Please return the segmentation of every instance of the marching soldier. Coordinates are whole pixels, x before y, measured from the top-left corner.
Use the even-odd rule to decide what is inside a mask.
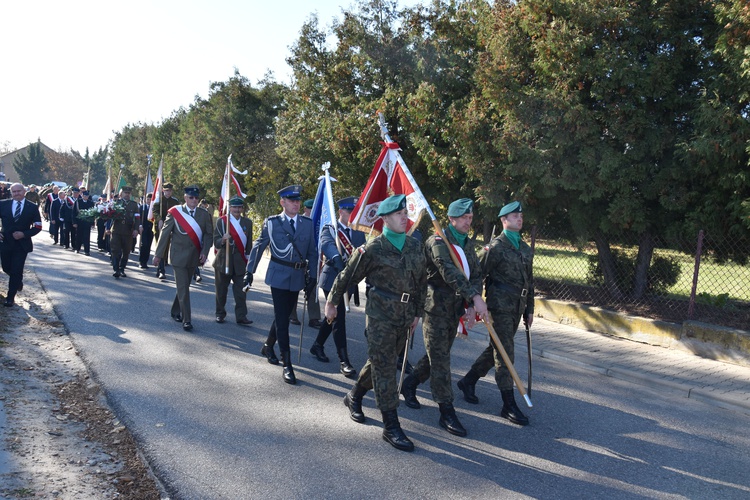
[[[151,249],[154,237],[153,222],[148,219],[149,208],[152,200],[152,193],[148,193],[144,203],[140,208],[140,213],[141,213],[139,230],[140,234],[139,257],[139,267],[142,269],[148,269],[148,262],[150,257]]]
[[[179,200],[173,196],[173,185],[167,182],[163,187],[160,200],[154,203],[153,212],[155,228],[154,235],[158,243],[158,241],[169,209],[180,204]],[[158,279],[166,279],[165,268],[166,258],[160,260],[159,265],[154,264],[157,268],[156,275]],[[167,249],[165,256],[170,253]]]
[[[487,308],[492,315],[493,325],[512,363],[514,360],[514,337],[522,317],[528,326],[532,325],[534,308],[534,288],[532,266],[533,262],[531,248],[521,239],[520,234],[523,224],[522,205],[516,201],[504,206],[498,214],[504,230],[479,252],[479,257],[485,278]],[[476,360],[469,371],[457,384],[462,391],[467,402],[474,404],[480,402],[475,393],[475,383],[494,366],[496,383],[501,392],[503,405],[500,416],[518,425],[528,425],[529,421],[517,406],[514,397],[513,380],[501,356],[491,343]]]
[[[380,203],[376,214],[384,219],[383,233],[358,250],[335,280],[325,306],[325,317],[332,322],[337,316],[337,305],[349,287],[367,277],[371,285],[366,308],[366,332],[368,347],[368,359],[351,391],[344,397],[344,403],[349,409],[352,420],[362,423],[366,420],[362,410],[362,398],[369,389],[374,388],[376,404],[381,411],[384,425],[383,438],[399,450],[413,451],[414,445],[403,432],[398,419],[397,410],[399,403],[396,372],[396,360],[400,351],[406,344],[408,336],[415,329],[424,311],[427,273],[425,258],[421,243],[405,233],[408,220],[405,195],[397,195],[388,198]]]
[[[111,259],[115,278],[126,277],[125,270],[129,257],[132,245],[132,239],[137,235],[140,222],[140,211],[137,203],[131,200],[132,187],[124,186],[120,190],[120,200],[115,203],[122,206],[124,210],[124,215],[122,218],[112,219],[108,222],[111,224],[107,232],[110,238]]]
[[[176,294],[171,310],[171,315],[174,320],[182,323],[184,330],[188,331],[192,330],[190,297],[189,292],[190,283],[196,266],[204,264],[212,244],[213,229],[212,216],[204,209],[198,207],[200,192],[198,186],[190,186],[184,189],[184,205],[174,206],[168,210],[166,219],[162,227],[161,234],[155,253],[153,261],[156,267],[166,257],[168,249],[174,273],[176,288]]]
[[[434,401],[438,403],[440,412],[439,425],[454,435],[465,436],[467,432],[458,419],[453,406],[453,395],[451,384],[450,351],[455,339],[460,319],[463,315],[469,329],[473,325],[475,314],[486,315],[486,305],[481,295],[482,287],[482,277],[481,266],[468,234],[473,218],[473,201],[465,198],[450,203],[448,210],[449,224],[444,232],[447,242],[436,234],[426,240],[425,249],[427,262],[428,286],[423,325],[423,332],[426,354],[415,366],[413,372],[404,379],[401,392],[407,406],[417,409],[422,407],[416,397],[417,386],[429,378]],[[447,244],[451,244],[458,253],[463,269],[456,266],[451,258]]]
[[[289,320],[292,309],[296,307],[300,290],[309,290],[314,281],[314,266],[308,265],[317,261],[317,254],[312,219],[299,215],[301,185],[292,185],[278,191],[283,212],[265,220],[260,237],[254,243],[249,257],[245,279],[246,288],[252,284],[253,276],[264,250],[270,245],[271,258],[264,282],[271,287],[274,310],[274,321],[271,326],[267,340],[261,351],[270,364],[279,364],[274,351],[274,345],[278,339],[283,366],[283,380],[289,384],[296,384],[296,379],[291,362],[289,335]]]
[[[80,253],[82,247],[86,256],[90,256],[90,240],[92,224],[90,221],[79,218],[80,211],[90,209],[94,207],[94,202],[89,197],[89,191],[85,189],[81,192],[81,197],[79,198],[74,210],[74,216],[73,225],[76,230],[76,240],[74,246],[76,253]]]
[[[214,245],[217,251],[213,264],[215,272],[216,306],[216,322],[224,323],[227,313],[225,308],[229,285],[231,281],[235,305],[235,318],[237,323],[241,325],[249,325],[254,322],[247,318],[248,311],[246,303],[246,293],[243,288],[244,284],[244,276],[252,241],[252,221],[243,216],[244,202],[241,197],[234,197],[229,200],[229,216],[222,216],[217,221],[214,232]],[[229,260],[226,252],[227,242],[229,246]]]
[[[357,200],[354,196],[338,200],[339,217],[334,229],[336,233],[335,237],[330,233],[331,226],[326,226],[322,231],[320,239],[321,250],[327,259],[320,276],[321,287],[327,297],[339,272],[344,269],[345,264],[357,247],[364,245],[366,241],[365,234],[361,231],[355,230],[348,227],[349,218]],[[337,315],[332,324],[327,322],[322,325],[317,337],[310,350],[317,359],[323,362],[330,362],[324,351],[324,344],[332,332],[340,362],[340,372],[347,377],[352,378],[357,375],[349,360],[348,356],[346,332],[346,310],[343,296],[337,305]]]

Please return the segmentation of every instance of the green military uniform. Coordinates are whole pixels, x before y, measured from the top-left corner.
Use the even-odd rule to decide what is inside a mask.
[[[415,238],[401,234],[404,240],[400,251],[383,233],[356,251],[348,261],[344,269],[336,278],[327,299],[329,304],[338,304],[348,289],[366,277],[371,286],[366,306],[366,324],[365,331],[368,347],[368,360],[360,372],[354,387],[345,399],[352,419],[364,423],[364,416],[361,412],[361,399],[369,389],[374,389],[376,404],[383,414],[384,426],[384,438],[397,448],[408,451],[413,450],[413,443],[407,439],[401,430],[396,411],[399,404],[396,372],[398,356],[406,344],[408,333],[415,318],[423,315],[427,284],[426,264],[422,244]],[[405,207],[406,202],[403,194],[385,199],[378,208],[378,215],[388,215]]]
[[[215,274],[216,304],[216,321],[222,323],[227,314],[225,307],[227,299],[229,285],[231,282],[235,306],[235,319],[239,324],[251,324],[247,317],[248,311],[246,303],[246,292],[243,291],[245,270],[247,265],[247,255],[250,251],[253,239],[252,221],[245,217],[235,220],[245,237],[245,242],[236,242],[233,235],[229,240],[230,257],[228,261],[228,275],[226,271],[227,262],[226,255],[226,242],[222,242],[222,238],[227,231],[227,217],[234,217],[231,215],[220,217],[217,221],[214,232],[214,245],[218,252],[213,263]],[[240,206],[244,205],[242,199],[237,197]],[[236,199],[231,199],[230,206],[232,202]]]
[[[169,209],[180,204],[180,202],[177,198],[173,196],[166,198],[163,193],[159,200],[154,202],[153,210],[154,224],[153,229],[155,238],[158,243],[163,228],[163,222],[166,218]],[[157,267],[156,275],[161,278],[165,278],[165,272],[166,258],[161,261]],[[163,189],[173,189],[172,183],[168,183],[163,186]],[[169,256],[169,243],[167,240],[167,249],[164,255]]]
[[[140,212],[138,204],[132,200],[125,201],[122,197],[115,204],[124,208],[124,215],[122,218],[114,219],[110,228],[110,249],[113,268],[115,277],[124,276],[124,271],[126,267],[132,247],[133,234],[138,228],[140,224]],[[130,188],[124,186],[121,192],[130,192]]]
[[[522,240],[518,240],[518,249],[513,243],[504,230],[486,246],[482,248],[478,254],[485,277],[485,300],[493,321],[493,326],[510,360],[514,363],[514,338],[522,316],[533,316],[534,307],[533,258],[531,248]],[[528,420],[518,409],[513,398],[513,381],[509,371],[498,351],[490,344],[475,361],[467,375],[459,382],[459,386],[464,392],[466,400],[473,403],[479,401],[474,395],[473,386],[477,379],[486,375],[494,365],[496,371],[495,379],[503,397],[504,405],[501,415],[516,423],[527,424]],[[521,209],[520,203],[514,202],[502,208],[500,217]],[[506,413],[512,410],[513,415],[509,418]]]

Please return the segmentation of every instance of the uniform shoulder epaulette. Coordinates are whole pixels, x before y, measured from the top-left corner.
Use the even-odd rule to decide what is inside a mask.
[[[312,219],[310,217],[303,214],[299,214],[299,217],[303,219],[306,219],[311,221]]]

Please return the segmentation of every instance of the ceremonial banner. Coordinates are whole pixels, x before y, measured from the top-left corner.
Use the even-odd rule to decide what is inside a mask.
[[[153,210],[154,204],[161,200],[161,194],[163,183],[163,154],[162,156],[154,185],[153,186],[152,196],[152,200],[149,207],[148,216],[148,221],[154,222],[155,220]]]
[[[336,237],[335,232],[336,222],[331,183],[337,180],[329,176],[328,171],[330,164],[329,162],[322,166],[325,171],[325,175],[319,178],[319,184],[311,211],[311,218],[313,223],[316,247],[318,251],[317,277],[319,282],[320,275],[322,268],[323,258],[320,241],[323,230],[328,230],[332,237]]]
[[[240,172],[233,164],[231,158],[232,155],[229,155],[223,179],[218,209],[220,214],[224,214],[228,213],[228,199],[225,198],[231,198],[230,191],[236,191],[237,195],[245,199],[247,195],[242,192],[240,185],[234,174],[243,175],[247,175],[247,170]]]

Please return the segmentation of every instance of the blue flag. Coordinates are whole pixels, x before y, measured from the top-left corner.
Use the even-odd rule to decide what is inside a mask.
[[[319,177],[319,184],[311,211],[310,215],[313,223],[316,247],[318,251],[317,277],[319,282],[323,261],[320,242],[322,231],[330,231],[333,237],[336,238],[336,220],[334,211],[334,205],[331,184],[335,179],[331,178],[326,169],[326,175]]]

